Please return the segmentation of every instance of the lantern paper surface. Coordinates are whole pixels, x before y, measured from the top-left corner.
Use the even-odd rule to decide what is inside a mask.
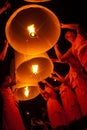
[[[26,5],[19,8],[11,15],[6,24],[5,30],[7,39],[12,48],[13,48],[17,51],[23,54],[29,54],[34,55],[46,52],[47,51],[53,47],[59,39],[60,35],[60,23],[57,16],[50,10],[47,8],[43,6],[35,4],[28,4],[30,5]]]
[[[31,83],[34,82],[38,82],[46,78],[48,78],[53,71],[54,66],[53,63],[47,54],[48,53],[44,53],[37,55],[24,55],[15,51],[15,71],[17,78],[20,82],[21,79],[24,83],[29,83],[27,82]]]
[[[33,99],[37,97],[40,93],[39,86],[38,87],[37,83],[25,84],[21,82],[19,82],[15,85],[14,85],[12,89],[13,89],[14,94],[17,99],[17,100],[24,101]]]
[[[50,0],[25,0],[23,1],[30,2],[43,2],[52,1]]]

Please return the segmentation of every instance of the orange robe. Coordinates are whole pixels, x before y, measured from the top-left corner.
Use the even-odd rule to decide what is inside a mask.
[[[87,39],[85,39],[79,34],[77,34],[77,36],[75,40],[72,45],[72,51],[74,55],[74,56],[78,58],[81,64],[85,69],[87,72]]]
[[[77,100],[77,98],[75,94],[71,89],[70,86],[66,85],[68,84],[62,83],[60,87],[60,95],[62,103],[64,107],[64,111],[65,110],[68,121],[69,124],[75,121],[80,119],[82,116],[81,110],[79,104]]]
[[[20,112],[19,112],[17,103],[12,93],[10,88],[6,88],[5,90],[4,87],[1,91],[2,96],[3,100],[3,122],[2,120],[3,124],[3,130],[25,130],[25,128],[21,117]]]
[[[67,126],[67,121],[64,109],[63,109],[61,104],[60,104],[56,98],[56,96],[54,95],[56,95],[54,91],[52,91],[52,89],[48,87],[48,88],[45,89],[46,91],[50,93],[50,97],[49,98],[47,101],[47,109],[48,115],[52,128],[55,129],[56,127]]]
[[[70,83],[76,94],[78,101],[80,105],[80,106],[83,116],[87,116],[87,74],[86,76],[83,72],[76,68],[72,67],[70,67],[69,78],[70,76]]]

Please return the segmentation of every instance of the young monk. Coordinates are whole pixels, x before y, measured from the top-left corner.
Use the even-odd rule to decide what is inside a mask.
[[[85,71],[87,71],[87,33],[81,28],[79,24],[67,24],[61,23],[61,28],[64,29],[65,28],[70,30],[65,33],[65,38],[71,43],[71,47],[67,53],[65,53],[65,57],[66,57],[72,53],[80,62],[83,67],[84,67]]]
[[[3,102],[3,112],[2,117],[3,115],[2,120],[2,130],[25,130],[25,129],[20,113],[18,107],[18,103],[12,92],[10,87],[12,87],[16,82],[15,78],[13,81],[10,76],[6,76],[4,81],[2,83],[1,87],[0,92],[2,96]]]
[[[64,109],[65,112],[67,117],[69,129],[70,127],[70,130],[72,126],[72,129],[73,130],[73,128],[75,129],[79,128],[77,129],[81,128],[81,124],[79,124],[80,119],[82,118],[82,114],[81,109],[79,104],[75,93],[71,87],[70,85],[68,76],[64,77],[60,76],[55,70],[53,74],[56,74],[56,76],[52,76],[54,75],[50,76],[55,80],[55,78],[58,82],[59,80],[61,81],[61,85],[58,86],[54,88],[56,91],[59,90],[60,97],[63,105]]]
[[[66,130],[67,128],[67,121],[66,117],[65,112],[62,107],[62,105],[58,102],[56,93],[55,93],[54,89],[47,84],[45,83],[46,84],[42,83],[43,84],[44,84],[44,89],[40,89],[41,94],[44,99],[45,101],[46,99],[47,107],[48,117],[50,121],[52,129],[53,130]],[[41,88],[41,84],[40,82],[39,85]]]
[[[67,75],[69,79],[70,86],[72,87],[76,94],[78,102],[79,102],[82,113],[83,118],[84,117],[86,116],[87,118],[87,99],[86,101],[87,97],[87,76],[84,72],[82,68],[82,66],[77,58],[72,55],[72,54],[67,56],[66,58],[64,54],[64,57],[60,52],[57,45],[55,45],[55,48],[54,48],[57,55],[58,58],[59,56],[59,60],[57,59],[56,59],[52,61],[59,62],[60,59],[61,62],[68,63],[70,67],[70,69],[68,75]],[[87,125],[86,126],[87,128]]]

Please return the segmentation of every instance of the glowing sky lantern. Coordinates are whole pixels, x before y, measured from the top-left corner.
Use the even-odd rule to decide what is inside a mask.
[[[47,2],[52,0],[25,0],[23,1],[30,2]]]
[[[17,84],[13,86],[12,89],[12,90],[14,94],[17,99],[17,100],[22,101],[30,100],[35,98],[40,94],[40,90],[38,84],[39,83],[29,83],[29,82],[25,84],[25,83],[22,82],[24,81],[19,81],[16,83]]]
[[[37,82],[41,81],[46,78],[48,78],[51,73],[53,72],[54,66],[53,62],[52,61],[48,55],[47,53],[43,53],[38,55],[24,55],[20,53],[15,51],[15,62],[14,60],[15,64],[15,73],[17,76],[18,80],[21,80],[26,83],[30,81],[31,82]]]
[[[35,4],[28,4],[30,5],[25,5],[19,8],[15,11],[13,13],[7,21],[5,29],[6,37],[8,41],[12,48],[20,53],[28,55],[31,54],[31,55],[35,55],[46,52],[47,51],[53,47],[57,42],[59,39],[61,31],[60,27],[60,23],[58,17],[49,9],[43,6]]]

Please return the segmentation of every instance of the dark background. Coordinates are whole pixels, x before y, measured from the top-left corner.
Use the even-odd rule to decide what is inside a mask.
[[[48,2],[36,3],[37,4],[42,5],[48,8],[54,12],[58,18],[61,23],[78,23],[82,26],[85,31],[87,31],[87,7],[85,7],[86,2],[85,4],[84,0],[83,1],[75,0],[52,0]],[[25,125],[26,129],[30,128],[29,127],[29,122],[32,116],[33,117],[41,118],[41,113],[42,115],[41,109],[44,105],[45,108],[46,104],[46,103],[41,96],[40,94],[39,96],[34,99],[27,101],[19,101],[19,109]],[[9,1],[11,4],[11,8],[7,10],[3,13],[0,16],[0,51],[1,51],[4,45],[4,40],[6,39],[5,32],[5,28],[6,22],[10,16],[15,10],[23,5],[29,4],[33,4],[30,2],[26,2],[22,0],[9,0]],[[11,60],[14,56],[14,50],[9,46],[7,54],[5,59],[3,63],[1,64],[0,69],[0,83],[2,80],[3,76],[10,73],[10,66]],[[66,31],[67,30],[63,30],[65,29],[61,30],[61,35],[59,40],[57,44],[58,44],[62,53],[65,53],[70,46],[70,44],[64,39],[64,35]],[[60,74],[64,76],[68,73],[69,68],[68,64],[63,64],[55,63],[54,66],[54,70],[58,72]],[[52,58],[56,58],[56,56],[54,52],[54,49],[52,48],[47,52],[51,59]],[[55,82],[51,79],[48,78],[49,83],[51,83],[54,87],[60,85],[60,83],[59,82]],[[0,7],[4,6],[5,0],[0,0]],[[28,111],[29,113],[29,114],[27,113]]]

